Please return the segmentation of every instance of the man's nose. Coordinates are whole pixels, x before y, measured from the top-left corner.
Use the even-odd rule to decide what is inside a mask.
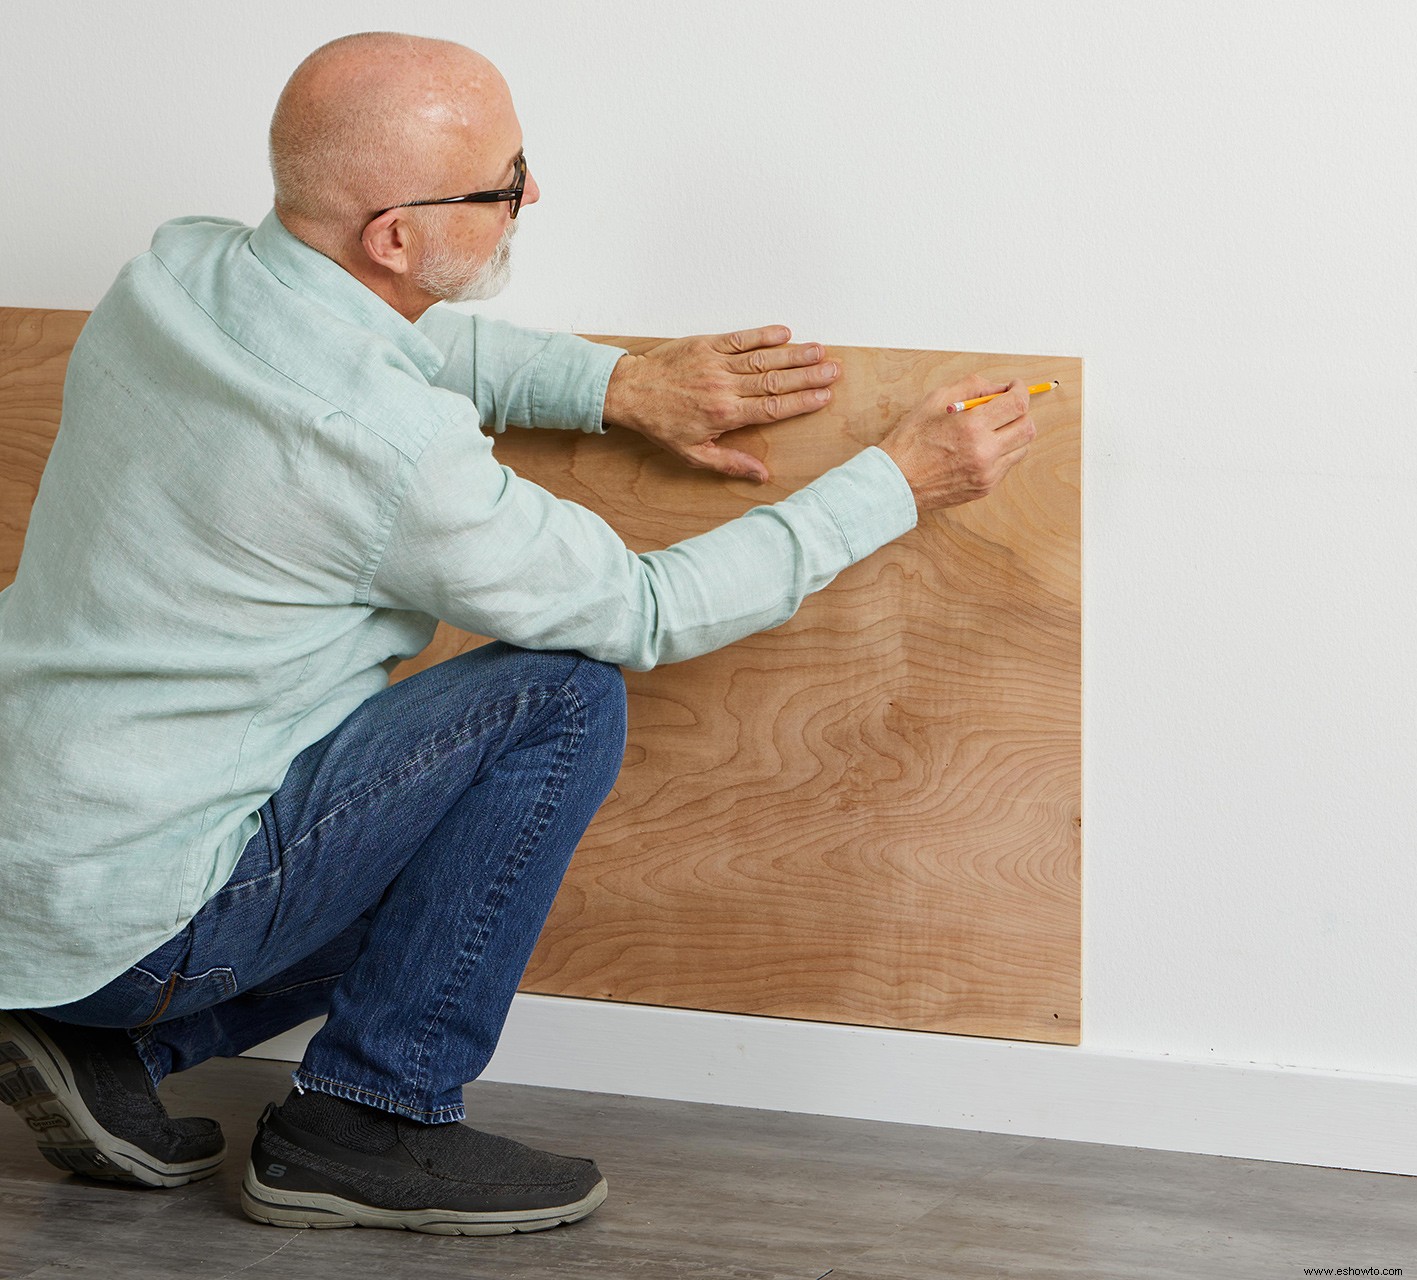
[[[522,202],[523,205],[536,203],[540,197],[540,190],[530,170],[528,168]]]

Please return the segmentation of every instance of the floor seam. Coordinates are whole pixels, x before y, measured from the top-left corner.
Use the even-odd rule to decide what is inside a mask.
[[[896,1226],[887,1238],[835,1263],[828,1272],[812,1276],[794,1276],[784,1280],[821,1280],[839,1268],[857,1265],[905,1231],[915,1226],[944,1206],[952,1197],[946,1193],[921,1212]],[[951,1191],[956,1193],[986,1180],[1005,1168],[1016,1159],[1049,1140],[1038,1138],[1031,1138],[1021,1147],[1005,1156],[989,1167],[953,1181],[949,1184]]]

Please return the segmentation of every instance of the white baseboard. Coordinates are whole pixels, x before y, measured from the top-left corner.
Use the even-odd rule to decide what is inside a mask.
[[[895,1031],[519,994],[485,1079],[562,1088],[1404,1174],[1417,1174],[1417,1078],[1376,1076],[1097,1052],[1071,1047]],[[314,1021],[251,1051],[252,1056],[298,1061],[319,1023]]]

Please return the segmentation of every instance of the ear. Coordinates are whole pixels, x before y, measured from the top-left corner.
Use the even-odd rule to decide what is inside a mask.
[[[393,274],[402,275],[409,271],[412,234],[411,229],[401,216],[401,209],[392,209],[369,222],[363,229],[361,240],[365,253],[373,264]]]

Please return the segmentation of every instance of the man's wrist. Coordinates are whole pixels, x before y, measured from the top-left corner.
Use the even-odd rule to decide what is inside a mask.
[[[601,422],[608,428],[612,426],[638,431],[642,430],[637,412],[640,396],[636,380],[642,358],[626,351],[612,367],[606,389]]]
[[[892,463],[909,489],[919,512],[923,513],[923,509],[920,505],[921,493],[914,477],[914,470],[907,452],[888,437],[876,446]]]

